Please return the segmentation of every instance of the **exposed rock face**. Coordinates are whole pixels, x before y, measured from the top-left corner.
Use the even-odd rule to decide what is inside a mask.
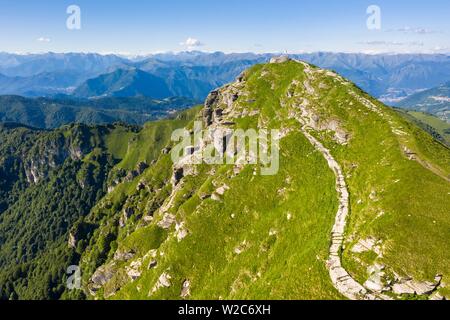
[[[146,186],[145,182],[143,181],[139,181],[136,187],[136,189],[137,191],[144,190]]]
[[[127,221],[129,217],[134,214],[134,208],[130,207],[126,207],[122,212],[122,214],[120,218],[119,223],[120,227],[124,227],[125,226]]]
[[[154,294],[157,290],[163,287],[165,287],[167,288],[171,286],[171,282],[170,281],[172,277],[166,272],[163,272],[158,279],[157,283],[155,285],[151,290],[148,295],[150,296]]]
[[[184,176],[184,171],[183,167],[179,167],[181,168],[174,168],[173,175],[172,173],[171,183],[174,188],[181,180]]]
[[[368,280],[364,283],[364,287],[372,291],[381,293],[381,292],[385,291],[389,291],[390,289],[384,282],[385,271],[385,266],[380,264],[375,264],[367,269],[370,276]]]
[[[180,296],[184,299],[190,296],[190,281],[186,279],[183,283],[182,286],[182,288]]]
[[[217,90],[213,90],[208,96],[205,102],[204,107],[203,113],[204,125],[207,126],[211,125],[213,121],[213,106],[216,105],[217,101],[219,97],[219,91]]]
[[[123,251],[118,249],[115,253],[113,259],[117,261],[127,261],[133,258],[135,254],[136,253],[132,250],[127,251]]]
[[[430,294],[440,285],[442,277],[437,275],[435,278],[435,282],[420,282],[413,280],[404,280],[399,283],[395,283],[392,287],[393,292],[397,294],[414,294],[421,295]]]
[[[116,273],[116,267],[114,262],[113,262],[106,265],[104,265],[100,267],[95,271],[90,280],[88,287],[89,290],[91,295],[95,295],[96,291],[98,290],[106,284]]]
[[[169,229],[175,221],[175,216],[171,214],[167,213],[165,214],[164,214],[163,218],[159,223],[158,221],[158,226],[164,229]]]
[[[149,166],[146,162],[139,162],[136,167],[137,172],[139,175],[143,173]]]
[[[351,251],[355,253],[360,253],[369,251],[373,249],[376,243],[376,239],[372,238],[368,238],[366,239],[362,239],[357,242],[352,248]]]
[[[175,235],[177,239],[179,242],[183,239],[188,235],[188,232],[184,225],[184,222],[180,222],[182,223],[177,223],[175,227]]]
[[[126,272],[130,279],[133,281],[140,277],[141,275],[141,270],[140,270],[142,263],[140,259],[133,261],[130,265],[130,266],[125,267]]]
[[[77,242],[75,235],[72,232],[70,233],[69,234],[68,244],[69,248],[76,248]]]
[[[239,255],[245,251],[249,246],[249,244],[245,239],[241,244],[234,248],[234,253],[238,255]]]
[[[283,63],[291,60],[288,56],[284,55],[285,56],[274,57],[270,59],[270,63],[272,64],[277,63]]]
[[[170,154],[168,153],[172,150],[171,149],[170,147],[166,147],[162,149],[161,153],[164,154]]]
[[[81,160],[83,156],[83,153],[80,147],[78,146],[72,145],[69,149],[69,154],[72,160]]]
[[[224,196],[225,191],[230,189],[228,185],[224,185],[220,187],[215,191],[218,195],[222,196],[223,194]]]
[[[412,151],[408,148],[405,145],[404,148],[404,153],[408,158],[410,160],[416,160],[416,153]]]

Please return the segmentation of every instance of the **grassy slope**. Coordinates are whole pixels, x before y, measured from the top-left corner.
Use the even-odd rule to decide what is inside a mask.
[[[445,248],[449,245],[450,239],[446,236],[450,227],[450,183],[444,179],[450,176],[450,151],[421,129],[401,117],[394,111],[373,100],[384,112],[381,116],[357,106],[357,102],[353,98],[336,88],[329,91],[319,104],[325,112],[329,112],[343,120],[343,125],[351,132],[351,143],[347,146],[339,146],[328,143],[339,162],[343,163],[351,196],[351,219],[348,232],[355,240],[370,236],[380,239],[385,243],[384,257],[376,260],[387,265],[400,275],[408,275],[420,280],[432,280],[436,274],[445,274],[444,282],[450,279],[450,253]],[[368,277],[366,270],[367,266],[374,262],[375,255],[365,254],[358,257],[363,263],[356,262],[355,257],[347,249],[344,253],[344,264],[363,283]],[[415,161],[408,160],[402,151],[404,146],[417,153],[417,157],[432,167],[432,171]],[[396,134],[391,131],[392,126],[405,134]],[[339,100],[343,101],[342,106],[333,102]],[[392,124],[387,122],[388,117],[392,119]],[[356,107],[349,107],[352,103]]]
[[[279,298],[338,298],[338,294],[329,282],[325,263],[328,247],[328,239],[337,205],[333,174],[329,171],[325,161],[299,132],[295,132],[283,141],[280,174],[271,177],[253,176],[253,169],[249,166],[237,177],[230,179],[231,166],[218,166],[215,175],[209,176],[209,166],[203,166],[197,176],[187,178],[184,186],[178,193],[175,204],[170,210],[176,215],[178,221],[183,221],[190,234],[180,243],[173,236],[173,231],[155,243],[154,234],[161,231],[154,223],[149,227],[140,228],[125,239],[118,241],[119,248],[133,249],[142,257],[149,249],[156,248],[165,255],[158,259],[158,266],[153,270],[145,271],[142,277],[119,291],[116,298],[149,299],[148,294],[156,280],[164,270],[169,270],[173,286],[159,291],[150,298],[179,298],[182,281],[189,278],[192,283],[192,298]],[[248,81],[252,91],[253,108],[260,106],[261,116],[270,120],[280,108],[268,82],[259,80],[259,73],[255,71]],[[171,177],[155,178],[154,175],[171,171],[168,156],[163,156],[156,165],[165,169],[149,170],[144,180],[161,183]],[[231,188],[220,203],[210,199],[202,201],[198,196],[202,193],[210,193],[225,182]],[[256,127],[258,116],[240,119],[238,127]],[[121,270],[106,290],[113,290],[126,277]],[[275,129],[295,125],[292,121],[284,123],[274,119],[272,125]],[[239,256],[233,252],[244,240],[249,247]],[[289,80],[280,84],[276,91],[286,91]],[[136,203],[148,202],[154,195],[141,198]],[[251,108],[243,98],[241,102],[243,108]],[[286,219],[289,213],[293,216],[291,220]],[[277,193],[285,187],[286,193]],[[277,235],[268,235],[275,230]],[[149,257],[142,264],[148,264]],[[156,220],[162,218],[156,214]]]
[[[413,117],[435,129],[437,133],[438,133],[444,138],[446,142],[450,145],[450,123],[444,121],[432,115],[422,112],[412,111],[408,111],[408,114],[412,115]]]
[[[186,178],[169,211],[175,214],[178,222],[184,222],[190,234],[179,243],[174,236],[174,226],[167,233],[155,225],[162,215],[156,211],[155,221],[144,227],[139,217],[152,207],[152,213],[171,192],[170,179],[171,165],[169,156],[161,156],[155,167],[146,171],[144,178],[150,187],[144,191],[136,192],[137,179],[128,186],[119,186],[108,198],[110,209],[104,213],[107,217],[104,230],[116,228],[113,222],[124,203],[138,207],[137,212],[106,251],[110,260],[116,248],[134,250],[137,254],[133,260],[144,257],[149,249],[157,249],[157,268],[147,270],[148,256],[143,259],[143,272],[140,278],[131,283],[123,269],[129,262],[118,263],[118,272],[99,294],[118,291],[114,298],[141,299],[179,298],[182,282],[188,278],[191,283],[191,298],[271,298],[314,299],[340,298],[331,285],[325,266],[331,229],[337,207],[334,177],[320,154],[316,152],[297,130],[282,140],[280,173],[271,177],[254,176],[248,165],[236,178],[229,178],[231,167],[219,166],[214,175],[209,174],[211,167],[203,165],[196,176]],[[401,117],[394,111],[374,101],[384,114],[379,115],[369,110],[349,94],[349,89],[365,97],[358,88],[323,73],[317,73],[310,81],[318,96],[312,97],[301,85],[296,87],[297,93],[311,100],[310,108],[323,119],[339,119],[341,125],[351,136],[350,144],[343,146],[331,141],[329,132],[315,132],[316,136],[329,148],[344,170],[351,195],[351,216],[347,233],[353,242],[370,235],[384,241],[384,256],[378,259],[400,274],[412,275],[419,280],[430,280],[438,273],[444,274],[444,281],[449,282],[450,260],[448,231],[450,227],[450,183],[444,179],[450,174],[450,151],[422,130]],[[254,66],[248,73],[243,95],[237,100],[235,109],[259,110],[261,115],[236,119],[236,126],[242,128],[256,127],[258,121],[272,128],[298,128],[298,124],[288,117],[295,101],[283,98],[293,80],[305,81],[304,66],[291,61],[283,64]],[[362,282],[367,278],[366,268],[376,258],[372,253],[356,257],[345,249],[344,264],[353,275]],[[220,203],[210,199],[200,200],[199,194],[210,192],[224,183],[231,187]],[[171,286],[148,295],[158,278],[164,271],[171,275]],[[416,153],[421,163],[407,159],[403,152],[405,146]],[[90,252],[86,256],[87,276],[93,272],[95,263]],[[245,242],[245,249],[239,256],[232,251]],[[292,213],[293,220],[287,221],[287,213]],[[280,99],[287,103],[287,107],[280,106]],[[269,236],[271,228],[277,234]]]

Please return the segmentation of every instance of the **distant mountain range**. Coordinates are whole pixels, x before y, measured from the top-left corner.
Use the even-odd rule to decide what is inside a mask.
[[[420,111],[421,111],[437,115],[440,118],[450,123],[450,81],[440,86],[419,92],[412,95],[406,98],[396,105],[400,107]]]
[[[159,99],[173,96],[167,85],[163,79],[138,69],[132,68],[134,69],[118,69],[110,73],[101,75],[93,79],[88,80],[78,87],[73,93],[75,96],[88,98],[91,97],[110,96],[115,97],[128,97],[141,96],[157,98]]]
[[[146,97],[108,98],[91,99],[57,98],[29,98],[18,96],[0,96],[0,122],[10,122],[19,123],[37,128],[46,128],[44,129],[56,128],[69,123],[100,124],[108,124],[116,122],[122,122],[130,124],[142,124],[148,121],[167,117],[183,109],[189,108],[196,104],[196,101],[188,98],[168,98],[161,100],[157,100]]]
[[[245,69],[252,65],[268,61],[274,54],[235,53],[227,54],[221,52],[209,53],[193,51],[191,52],[156,54],[132,59],[116,55],[108,55],[76,53],[59,54],[55,53],[22,55],[5,53],[0,53],[0,94],[16,94],[28,96],[50,96],[60,93],[68,94],[73,92],[82,96],[105,96],[153,95],[153,97],[183,96],[203,100],[210,90],[219,87],[232,80]],[[383,102],[390,104],[398,103],[402,99],[418,91],[435,87],[450,80],[450,56],[444,55],[403,54],[399,55],[374,55],[318,52],[314,53],[291,55],[295,58],[307,61],[320,67],[334,70],[353,81],[360,87]]]

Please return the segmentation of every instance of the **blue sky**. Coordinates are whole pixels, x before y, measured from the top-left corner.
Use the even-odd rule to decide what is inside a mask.
[[[401,0],[340,0],[229,0],[225,1],[209,0],[127,0],[74,0],[70,1],[60,0],[0,0],[0,51],[15,52],[88,52],[142,54],[165,51],[194,50],[236,52],[299,52],[308,51],[371,52],[450,52],[450,0],[409,1]],[[74,4],[81,8],[81,30],[68,30],[66,26],[67,7]],[[369,30],[365,24],[369,16],[366,12],[368,5],[377,5],[381,10],[381,30]]]

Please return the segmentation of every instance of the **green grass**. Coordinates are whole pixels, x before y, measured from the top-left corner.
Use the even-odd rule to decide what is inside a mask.
[[[158,156],[142,148],[148,140],[158,141],[157,134],[167,135],[172,125],[166,122],[150,125],[132,139],[126,155],[119,167],[130,168],[143,159],[158,159],[156,164],[133,182],[121,185],[104,200],[111,203],[111,209],[97,209],[92,217],[99,220],[98,236],[85,255],[87,278],[99,264],[95,256],[98,239],[109,232],[115,232],[115,239],[104,262],[110,261],[116,247],[131,247],[140,252],[133,260],[143,259],[146,250],[157,249],[157,267],[149,270],[144,267],[141,277],[132,282],[123,277],[124,264],[108,286],[120,289],[111,299],[179,299],[182,284],[187,278],[191,284],[191,299],[339,299],[343,297],[333,288],[326,268],[331,232],[337,209],[337,195],[335,189],[335,177],[322,156],[299,131],[299,125],[291,116],[298,112],[296,94],[309,100],[308,108],[316,114],[322,122],[337,119],[341,128],[349,133],[348,145],[340,145],[333,141],[331,132],[317,130],[312,132],[331,152],[343,169],[350,193],[350,214],[343,260],[344,265],[357,280],[364,282],[367,278],[367,267],[376,261],[388,265],[388,272],[412,276],[418,280],[432,280],[436,274],[444,274],[444,281],[450,282],[450,257],[448,231],[450,227],[450,184],[446,179],[450,173],[450,151],[415,124],[369,97],[353,85],[344,83],[313,68],[314,79],[304,73],[305,66],[292,61],[282,64],[257,65],[246,72],[246,80],[234,105],[235,111],[260,111],[255,115],[236,118],[235,128],[255,128],[259,125],[270,128],[292,130],[281,142],[279,173],[273,176],[253,175],[260,168],[247,165],[239,175],[232,177],[232,166],[198,165],[196,175],[185,177],[168,210],[188,229],[188,236],[180,242],[176,239],[174,225],[166,234],[154,226],[163,218],[163,213],[157,210],[173,191],[169,180],[173,167],[168,155]],[[349,250],[357,240],[370,236],[383,241],[383,257],[378,257],[372,252],[356,255]],[[124,202],[136,208],[136,213],[124,229],[114,230]],[[219,201],[199,198],[224,184],[231,187]],[[165,272],[171,276],[171,286],[150,293],[160,275]],[[372,112],[351,95],[351,91],[374,102],[383,114]],[[145,227],[139,217],[150,209],[156,219]],[[148,185],[146,191],[136,192],[137,179],[144,179]],[[305,90],[304,81],[308,78],[316,93],[312,95]],[[408,159],[404,152],[405,147],[414,152],[418,161]],[[234,252],[239,247],[243,250],[239,255]]]
[[[449,145],[450,143],[450,123],[447,122],[440,119],[435,116],[422,112],[413,111],[409,111],[408,114],[412,115],[413,117],[435,129],[445,140]]]
[[[320,154],[314,152],[302,135],[296,134],[286,139],[286,148],[302,155],[294,162],[290,161],[292,154],[286,154],[282,159],[283,172],[273,177],[253,176],[250,167],[231,181],[219,176],[213,180],[219,185],[225,182],[230,186],[230,191],[224,195],[223,202],[217,202],[210,199],[201,203],[197,194],[176,208],[177,220],[184,221],[190,234],[180,243],[172,235],[159,249],[165,255],[159,259],[157,268],[145,272],[140,279],[124,287],[115,297],[119,299],[147,299],[152,286],[163,271],[167,270],[172,277],[173,287],[159,290],[151,299],[179,299],[181,284],[186,278],[192,282],[192,299],[260,299],[335,298],[339,297],[327,279],[328,275],[325,264],[329,242],[328,237],[336,208],[335,193],[333,184],[334,178]],[[245,240],[248,244],[248,249],[238,256],[233,249]],[[288,176],[293,178],[285,195],[279,196],[276,191],[287,185],[285,181]],[[129,237],[140,234],[141,239],[148,239],[152,233],[144,229],[139,229]],[[191,181],[191,185],[186,186],[184,192],[189,193],[198,181]],[[298,175],[298,168],[316,168],[315,172],[302,169]],[[269,235],[270,230],[276,230],[276,235]],[[287,214],[292,213],[293,218],[288,221]]]

